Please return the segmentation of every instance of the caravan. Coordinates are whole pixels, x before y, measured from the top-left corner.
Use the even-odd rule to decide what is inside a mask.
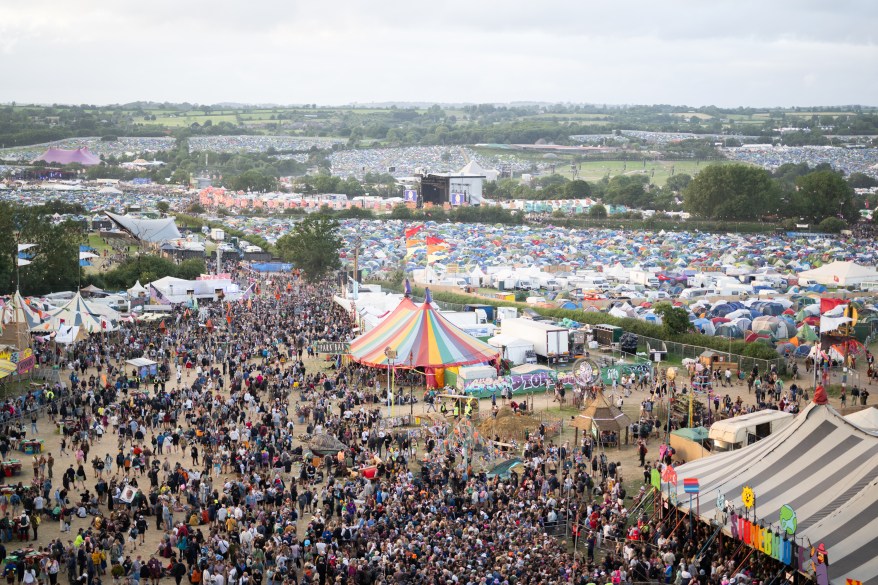
[[[716,422],[710,427],[709,437],[713,443],[714,452],[730,451],[745,447],[777,432],[792,422],[794,415],[786,412],[768,409],[764,409],[744,415]]]

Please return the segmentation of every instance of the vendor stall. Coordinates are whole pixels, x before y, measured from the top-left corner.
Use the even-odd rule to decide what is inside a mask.
[[[20,447],[20,451],[26,454],[30,455],[42,453],[44,441],[40,440],[30,439],[32,440],[26,440],[21,442]]]

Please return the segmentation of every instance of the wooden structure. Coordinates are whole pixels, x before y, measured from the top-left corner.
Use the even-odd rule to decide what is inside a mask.
[[[576,442],[578,445],[578,429],[590,433],[598,439],[600,445],[605,447],[612,446],[620,447],[623,431],[626,445],[628,443],[629,429],[631,422],[630,418],[608,400],[604,394],[599,391],[594,399],[588,402],[582,413],[574,417],[572,424],[577,430]]]

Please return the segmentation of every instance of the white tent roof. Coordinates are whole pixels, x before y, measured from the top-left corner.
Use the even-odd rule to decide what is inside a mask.
[[[871,280],[878,280],[878,272],[874,267],[858,265],[852,262],[840,261],[836,261],[817,268],[799,273],[799,278],[806,278],[814,281],[820,284],[831,286],[850,286]]]
[[[127,360],[126,363],[127,364],[138,368],[151,366],[157,364],[157,362],[146,358],[141,357]]]
[[[848,421],[867,431],[878,433],[878,410],[874,407],[869,407],[843,417]]]
[[[878,532],[874,528],[878,519],[878,434],[869,433],[847,421],[829,406],[812,403],[784,429],[744,449],[718,454],[685,464],[676,469],[678,481],[674,489],[681,509],[688,511],[688,498],[683,489],[684,478],[698,478],[700,486],[700,518],[706,522],[716,521],[718,514],[715,506],[703,504],[714,502],[721,493],[736,510],[743,510],[742,489],[750,485],[755,495],[755,514],[760,523],[776,529],[779,525],[779,510],[784,505],[792,506],[797,516],[796,542],[801,543],[824,544],[828,551],[830,577],[832,585],[844,585],[847,579],[855,579],[869,585],[878,585]]]
[[[492,337],[487,340],[487,343],[497,348],[504,347],[533,347],[533,342],[510,335],[506,334],[500,334]]]
[[[120,215],[107,211],[103,212],[123,230],[138,240],[157,243],[175,239],[181,238],[181,235],[175,224],[175,219],[171,217],[160,219],[145,219],[137,218],[126,215]]]
[[[137,280],[135,284],[131,288],[127,289],[127,293],[131,298],[135,298],[142,294],[147,294],[147,289]]]

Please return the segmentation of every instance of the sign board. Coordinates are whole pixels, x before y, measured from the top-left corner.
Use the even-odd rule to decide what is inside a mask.
[[[481,398],[489,397],[493,394],[501,395],[504,389],[511,392],[513,396],[521,394],[531,394],[537,392],[543,392],[555,386],[555,381],[559,379],[553,371],[542,371],[529,374],[516,374],[491,378],[474,379],[465,385],[464,394]],[[568,388],[572,382],[572,375],[565,378],[561,378],[561,382]]]
[[[608,367],[600,368],[600,376],[605,385],[612,385],[614,381],[618,382],[623,376],[630,376],[633,374],[638,379],[642,376],[648,376],[652,367],[650,363],[639,363],[637,364],[618,364]]]
[[[406,189],[408,190],[404,190],[404,200],[407,202],[412,202],[416,203],[418,199],[418,195],[416,190],[410,190]]]
[[[317,353],[332,354],[346,354],[350,352],[350,344],[346,342],[317,342],[315,345],[315,349]]]
[[[797,529],[797,515],[794,509],[789,504],[784,504],[779,511],[779,524],[782,530],[789,535],[794,535]]]
[[[9,361],[17,365],[16,374],[24,374],[29,372],[35,368],[35,357],[31,348],[26,348],[21,351],[14,351],[8,350],[0,353],[0,359]]]
[[[652,468],[651,473],[650,482],[652,487],[659,490],[661,489],[661,473],[656,468]]]
[[[137,488],[130,485],[126,485],[122,491],[119,497],[120,501],[130,504],[133,500],[138,490]]]
[[[17,371],[19,375],[27,373],[34,369],[35,363],[35,357],[31,348],[26,348],[17,354],[17,362],[14,358],[12,361],[17,363],[18,366]]]
[[[465,199],[464,194],[460,193],[450,193],[450,202],[452,206],[459,206],[464,204]]]
[[[700,489],[699,482],[697,478],[684,478],[683,481],[684,492],[692,494],[698,494]]]

